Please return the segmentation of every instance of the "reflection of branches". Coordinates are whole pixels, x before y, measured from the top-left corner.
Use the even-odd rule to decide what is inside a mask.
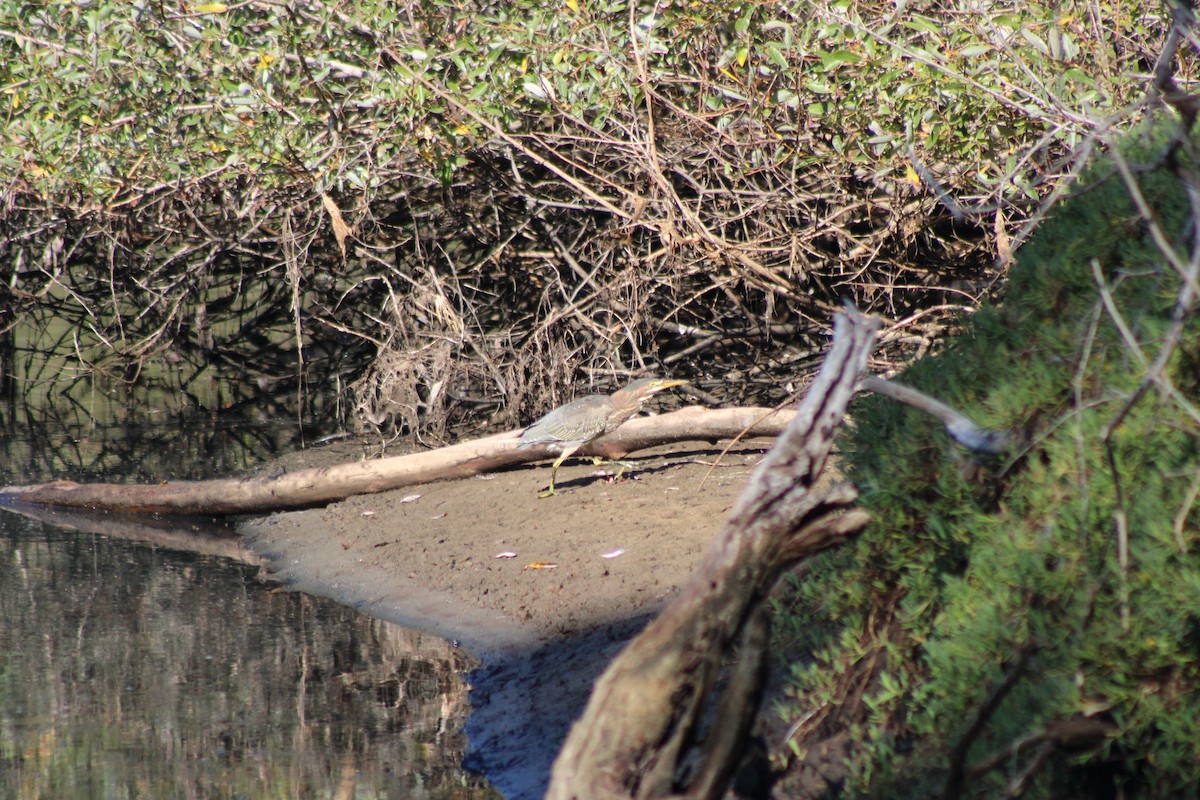
[[[6,395],[0,409],[0,486],[68,476],[76,480],[112,480],[114,476],[127,476],[142,483],[172,479],[197,479],[242,472],[285,452],[304,446],[306,432],[285,416],[273,423],[264,423],[257,408],[236,406],[222,411],[219,425],[213,422],[212,413],[185,396],[139,391],[137,403],[121,390],[92,379],[76,382],[71,388],[49,396],[16,392]]]
[[[50,787],[85,782],[104,795],[120,792],[102,789],[137,784],[157,797],[189,793],[198,785],[221,785],[240,795],[341,796],[348,786],[406,796],[482,797],[482,781],[462,774],[466,742],[461,728],[470,707],[462,674],[470,667],[466,656],[446,642],[361,615],[347,607],[297,592],[281,592],[254,580],[254,569],[215,557],[239,554],[211,540],[204,542],[184,531],[148,534],[155,547],[137,547],[107,535],[126,533],[98,520],[97,536],[58,533],[49,527],[18,531],[5,541],[9,557],[0,572],[0,639],[6,658],[5,682],[23,689],[0,697],[0,715],[21,722],[6,733],[6,745],[21,753],[42,750],[43,769],[6,768],[0,785],[39,795],[62,794]],[[65,756],[99,737],[113,745],[83,762]],[[348,758],[355,778],[339,784]],[[131,760],[122,752],[134,747],[146,757]],[[46,745],[46,726],[54,727],[55,742]],[[172,546],[198,555],[169,553]],[[162,735],[146,736],[148,724]]]

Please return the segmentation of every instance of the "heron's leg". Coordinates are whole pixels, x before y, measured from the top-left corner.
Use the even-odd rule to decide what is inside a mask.
[[[557,470],[561,465],[577,448],[572,448],[564,451],[556,461],[552,464],[552,471],[549,488],[539,493],[538,497],[543,498],[553,496],[558,494],[555,488],[555,482]]]
[[[619,480],[626,470],[635,465],[631,462],[620,460],[613,460],[607,459],[597,456],[592,456],[594,466],[607,465],[618,465],[619,469],[613,480]]]

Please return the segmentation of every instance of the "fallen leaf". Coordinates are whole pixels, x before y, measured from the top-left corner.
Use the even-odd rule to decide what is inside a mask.
[[[420,494],[414,494],[403,497],[400,501],[402,504],[414,502],[423,496]]]
[[[505,551],[493,557],[499,559],[505,559],[517,557],[517,553],[509,551]]]
[[[377,513],[373,510],[365,510],[361,512],[361,516],[373,516]]]
[[[338,206],[328,194],[322,192],[320,196],[326,210],[329,215],[337,244],[344,261],[347,255],[346,238],[352,231],[346,224]]]
[[[557,568],[557,564],[546,562],[535,562],[526,566],[525,569],[550,569]]]
[[[624,549],[618,549],[604,554],[600,557],[607,559],[615,558],[621,555],[625,552]]]
[[[905,166],[905,181],[917,189],[921,188],[922,183],[919,175],[912,165],[910,164]]]

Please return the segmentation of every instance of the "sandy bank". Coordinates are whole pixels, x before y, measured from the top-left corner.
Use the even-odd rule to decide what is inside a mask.
[[[531,466],[489,475],[352,498],[324,508],[277,514],[245,524],[242,530],[252,548],[269,559],[278,578],[302,590],[328,596],[382,618],[439,635],[463,645],[481,661],[472,679],[471,764],[511,798],[540,797],[553,757],[571,721],[581,710],[594,679],[621,646],[655,614],[685,581],[720,528],[753,467],[771,442],[743,443],[718,461],[719,449],[684,447],[662,448],[633,456],[635,468],[615,484],[586,461],[559,470],[559,496],[539,500],[536,493],[548,482],[549,468]],[[293,454],[281,462],[285,470],[347,461],[364,456],[361,445],[345,445]]]

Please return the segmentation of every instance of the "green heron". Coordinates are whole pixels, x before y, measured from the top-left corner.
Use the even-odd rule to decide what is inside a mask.
[[[553,464],[549,489],[539,494],[540,498],[556,494],[555,481],[557,470],[568,457],[582,446],[612,431],[639,411],[642,405],[658,392],[687,383],[683,380],[655,378],[643,378],[632,382],[611,395],[590,395],[575,400],[553,410],[523,431],[517,446],[521,448],[543,445],[561,454]],[[629,465],[624,462],[609,462],[621,464],[618,478]],[[596,464],[605,463],[603,459],[594,458]]]

